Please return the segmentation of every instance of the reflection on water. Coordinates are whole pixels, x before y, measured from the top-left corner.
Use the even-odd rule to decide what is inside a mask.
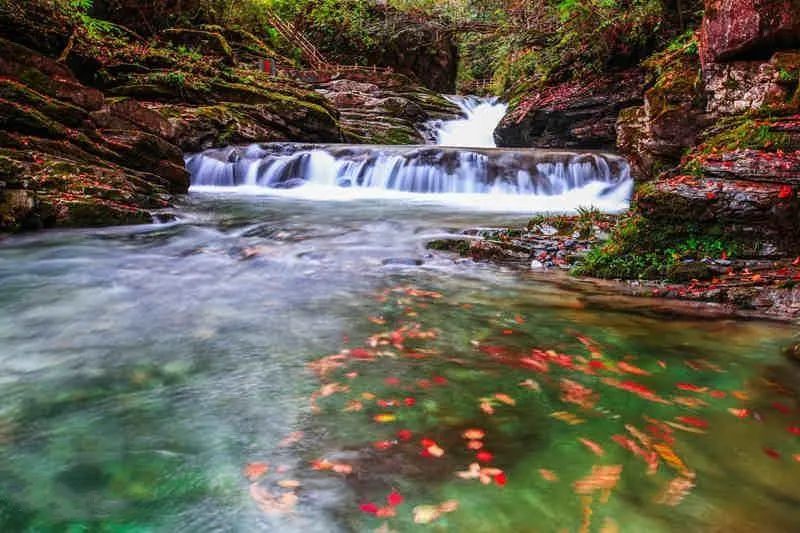
[[[497,216],[453,212],[434,206],[401,207],[378,201],[345,204],[201,195],[190,200],[181,223],[159,227],[47,233],[13,238],[0,249],[0,527],[4,531],[111,530],[115,531],[192,530],[338,531],[416,528],[414,520],[452,531],[666,531],[670,530],[789,531],[800,521],[796,482],[800,473],[800,417],[796,395],[799,373],[779,356],[779,347],[792,336],[791,328],[765,323],[677,320],[591,308],[582,295],[493,268],[429,255],[424,239],[464,225],[496,223]]]

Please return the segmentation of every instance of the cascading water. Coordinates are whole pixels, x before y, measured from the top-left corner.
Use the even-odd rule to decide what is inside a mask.
[[[186,165],[191,174],[194,190],[220,191],[226,188],[302,198],[336,200],[367,198],[401,198],[409,200],[455,204],[485,210],[508,211],[571,211],[579,207],[592,205],[607,211],[618,211],[626,208],[633,187],[625,159],[608,154],[583,154],[570,152],[417,146],[365,146],[278,144],[273,143],[205,151],[186,158]]]
[[[457,147],[496,147],[493,134],[494,130],[506,113],[507,105],[501,102],[495,97],[486,98],[471,96],[446,96],[447,99],[459,106],[466,117],[448,121],[438,121],[430,125],[437,145]]]
[[[233,188],[238,192],[250,192],[319,200],[346,200],[370,198],[401,198],[405,200],[442,203],[483,210],[538,212],[569,212],[581,207],[593,206],[612,213],[626,209],[632,192],[632,183],[627,162],[622,158],[609,154],[494,148],[493,132],[507,107],[494,98],[452,96],[448,98],[462,109],[464,117],[449,121],[437,121],[428,125],[439,146],[314,145],[291,143],[271,143],[211,150],[186,157],[186,165],[191,174],[193,190],[220,191]]]

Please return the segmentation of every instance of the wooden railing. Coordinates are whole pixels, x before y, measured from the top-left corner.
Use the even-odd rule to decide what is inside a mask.
[[[330,64],[317,48],[291,23],[286,21],[269,8],[265,9],[270,25],[276,29],[284,38],[299,49],[303,55],[305,60],[314,68],[320,68]]]

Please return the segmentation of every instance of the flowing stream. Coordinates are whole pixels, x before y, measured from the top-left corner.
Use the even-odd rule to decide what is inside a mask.
[[[178,220],[167,224],[98,230],[61,230],[10,237],[0,243],[0,531],[279,531],[328,532],[431,529],[453,531],[793,531],[800,522],[800,414],[797,395],[800,369],[779,354],[794,335],[793,327],[767,323],[656,315],[648,301],[623,298],[567,276],[517,272],[427,251],[425,242],[469,226],[524,224],[530,213],[520,205],[496,205],[513,198],[543,198],[541,206],[560,211],[582,203],[560,204],[570,192],[596,186],[592,199],[614,196],[629,181],[623,163],[612,155],[408,148],[267,145],[214,151],[187,159],[198,184],[175,212]],[[471,195],[484,201],[458,203],[457,198]]]

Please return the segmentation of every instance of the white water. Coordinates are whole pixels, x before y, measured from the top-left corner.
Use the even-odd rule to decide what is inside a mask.
[[[496,98],[482,98],[471,96],[446,96],[446,98],[458,106],[467,117],[448,121],[438,121],[431,125],[437,145],[456,147],[495,147],[494,130],[506,113],[507,105],[501,102]]]
[[[186,163],[192,175],[193,190],[258,194],[307,199],[338,201],[376,199],[445,204],[473,210],[508,212],[574,211],[580,207],[593,206],[608,212],[617,212],[627,208],[632,189],[628,166],[624,159],[612,155],[528,150],[474,149],[422,146],[308,146],[288,144],[266,144],[209,151],[188,157]]]
[[[565,152],[525,149],[496,149],[492,133],[505,113],[506,105],[493,98],[450,96],[450,100],[461,108],[466,118],[429,123],[438,146],[400,146],[267,144],[211,150],[186,157],[186,165],[191,174],[192,191],[231,192],[328,201],[385,200],[448,205],[471,210],[506,212],[573,212],[579,208],[592,206],[607,212],[627,210],[633,187],[627,162],[622,158],[608,154]]]

